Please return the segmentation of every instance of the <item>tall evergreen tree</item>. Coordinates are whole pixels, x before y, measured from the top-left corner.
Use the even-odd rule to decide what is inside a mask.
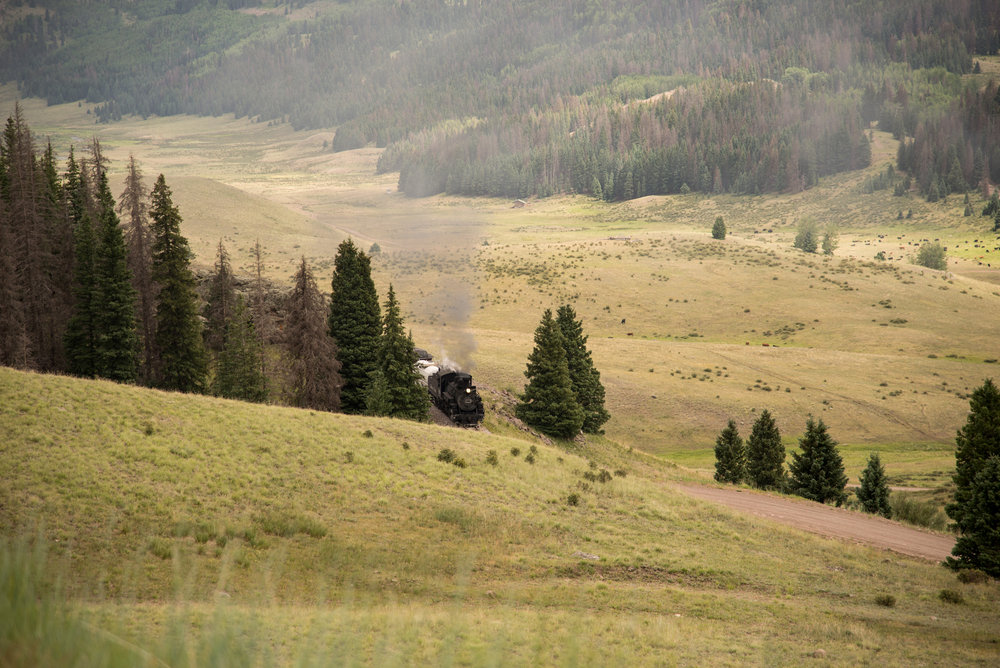
[[[890,518],[892,513],[889,501],[890,495],[890,490],[887,482],[885,470],[880,460],[878,453],[871,453],[867,465],[860,478],[860,485],[856,492],[858,498],[865,512],[882,515],[883,517]]]
[[[835,442],[826,431],[826,426],[821,419],[817,423],[810,417],[807,422],[806,432],[799,442],[800,452],[793,452],[790,468],[792,491],[800,496],[823,503],[832,501],[838,506],[843,504],[847,497],[846,491],[847,477],[844,472],[844,466]]]
[[[357,413],[365,411],[368,386],[376,367],[376,355],[382,327],[377,294],[371,277],[370,260],[366,254],[357,247],[351,239],[346,239],[338,248],[332,282],[332,291],[328,323],[329,332],[336,343],[341,367],[340,371],[343,381],[341,393],[341,408],[348,413]]]
[[[127,248],[128,265],[132,278],[132,284],[137,294],[137,317],[142,348],[140,371],[140,381],[147,385],[153,382],[153,370],[156,364],[155,333],[156,329],[155,314],[157,289],[152,278],[152,241],[148,215],[148,204],[149,194],[143,180],[141,171],[134,157],[130,155],[124,190],[120,195],[117,210],[123,218]]]
[[[261,353],[260,366],[261,374],[266,380],[272,377],[269,361],[268,346],[271,342],[275,331],[274,322],[270,312],[263,276],[263,251],[258,237],[255,243],[254,250],[254,257],[255,277],[253,289],[250,299],[250,310],[255,333],[258,339]]]
[[[30,368],[31,363],[30,342],[26,330],[23,306],[21,301],[20,278],[16,270],[13,256],[6,251],[13,243],[12,232],[9,227],[5,199],[0,195],[0,365],[18,368]]]
[[[717,438],[714,451],[716,460],[714,477],[716,481],[737,484],[744,480],[746,473],[746,455],[743,441],[738,432],[736,425],[733,420],[729,420],[727,425]]]
[[[237,297],[231,314],[225,325],[224,344],[218,356],[216,371],[212,384],[212,393],[218,396],[253,402],[263,402],[267,397],[267,389],[261,363],[262,349],[242,297]]]
[[[94,267],[96,248],[96,240],[90,213],[92,207],[88,204],[89,190],[85,174],[77,161],[71,147],[64,176],[64,193],[74,241],[72,294],[73,300],[70,320],[63,336],[67,362],[67,370],[72,374],[85,377],[93,377],[95,373],[96,345],[96,335],[93,304],[95,285]]]
[[[217,250],[217,256],[214,275],[210,284],[209,292],[204,314],[207,322],[206,327],[205,340],[207,348],[217,354],[225,347],[225,335],[227,324],[234,314],[236,298],[235,285],[228,253],[220,239]]]
[[[99,203],[102,211],[94,269],[95,287],[93,307],[96,335],[95,372],[97,376],[117,381],[130,383],[135,381],[138,373],[138,356],[139,344],[135,313],[135,294],[127,264],[125,242],[114,207],[114,200],[108,187],[106,174],[102,173],[99,188]]]
[[[152,277],[159,285],[156,313],[156,347],[159,352],[159,367],[154,370],[157,387],[185,392],[205,392],[207,376],[207,361],[198,314],[195,280],[189,266],[192,255],[186,239],[180,232],[181,215],[173,203],[170,189],[161,173],[152,191],[150,212],[152,237]]]
[[[718,215],[713,225],[712,234],[713,239],[724,240],[727,232],[723,217]]]
[[[89,212],[85,208],[78,213],[79,217],[74,226],[75,247],[74,284],[74,307],[64,337],[68,371],[72,374],[84,377],[93,377],[97,371],[97,355],[96,282],[95,267],[97,242],[91,221]]]
[[[973,479],[965,499],[964,511],[958,524],[961,533],[952,551],[952,555],[946,559],[946,564],[954,569],[975,568],[983,571],[992,577],[1000,579],[1000,456],[994,455],[985,460]]]
[[[754,424],[747,442],[747,476],[750,483],[760,489],[779,489],[784,486],[785,476],[783,467],[785,459],[785,449],[781,441],[780,432],[770,412],[765,408]]]
[[[399,306],[391,283],[384,310],[382,334],[379,343],[376,368],[367,399],[366,410],[369,414],[423,421],[427,420],[430,403],[428,392],[420,382],[420,376],[414,366],[415,357],[413,339],[405,334]]]
[[[946,508],[947,513],[960,527],[971,525],[975,520],[969,517],[973,483],[977,474],[983,467],[990,457],[1000,456],[1000,391],[991,379],[986,379],[982,386],[973,391],[970,400],[970,411],[966,423],[958,432],[956,438],[956,468],[952,478],[955,484],[954,500]]]
[[[535,347],[529,356],[525,373],[528,383],[515,410],[517,417],[544,434],[561,438],[574,438],[580,431],[584,422],[584,413],[573,392],[563,335],[550,310],[546,309],[534,335]]]
[[[303,256],[288,303],[285,330],[285,345],[291,361],[288,368],[288,385],[291,404],[299,407],[330,411],[335,411],[340,407],[341,389],[340,363],[337,357],[338,350],[333,338],[328,335],[325,319],[325,306],[310,269]]]
[[[556,321],[564,338],[567,359],[573,391],[577,401],[584,412],[584,422],[581,430],[588,433],[602,433],[601,427],[611,417],[605,407],[605,390],[600,380],[600,374],[594,365],[591,354],[586,345],[588,338],[583,332],[581,320],[577,320],[575,311],[569,304],[558,308]]]

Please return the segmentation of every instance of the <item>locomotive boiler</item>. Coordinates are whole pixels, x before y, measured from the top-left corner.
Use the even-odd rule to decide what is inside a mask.
[[[425,381],[432,402],[455,424],[465,427],[475,427],[484,419],[484,408],[482,400],[477,391],[470,374],[440,365],[434,363],[431,356],[423,349],[416,349],[417,359],[416,365],[417,369]]]

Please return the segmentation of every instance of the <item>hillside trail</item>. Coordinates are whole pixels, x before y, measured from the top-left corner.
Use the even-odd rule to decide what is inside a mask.
[[[955,537],[909,527],[884,518],[804,500],[788,499],[748,490],[720,488],[690,483],[677,485],[680,490],[696,498],[722,504],[739,511],[748,513],[820,535],[864,544],[910,556],[937,562],[950,555],[955,542]]]

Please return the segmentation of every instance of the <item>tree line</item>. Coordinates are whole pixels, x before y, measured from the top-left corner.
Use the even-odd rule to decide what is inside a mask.
[[[1000,578],[1000,430],[1000,391],[990,378],[971,394],[969,416],[956,437],[956,466],[952,478],[954,489],[952,500],[945,509],[959,535],[946,565],[956,570],[978,569],[995,578]],[[792,452],[792,460],[785,472],[786,455],[779,431],[769,411],[762,410],[745,444],[733,419],[718,435],[715,445],[715,480],[733,484],[747,483],[759,489],[787,492],[815,501],[840,506],[848,501],[846,486],[848,481],[841,456],[823,421],[808,417],[805,434],[798,440],[799,451]],[[862,511],[889,518],[893,516],[887,475],[878,453],[872,453],[860,477],[860,485],[854,492]]]
[[[975,68],[972,53],[993,54],[1000,46],[1000,9],[988,0],[953,3],[881,0],[842,7],[823,2],[758,2],[575,0],[541,3],[518,1],[380,0],[318,8],[299,19],[238,11],[256,0],[147,0],[94,3],[49,0],[44,12],[13,12],[0,31],[0,77],[18,82],[22,94],[42,96],[54,103],[87,99],[102,122],[128,114],[225,113],[293,124],[297,128],[337,127],[335,151],[370,144],[391,148],[381,169],[400,170],[400,188],[413,195],[443,192],[513,196],[576,191],[615,200],[684,190],[747,193],[804,189],[822,175],[867,164],[862,130],[870,121],[913,141],[914,160],[903,159],[925,194],[944,180],[953,190],[960,181],[952,168],[957,155],[965,184],[976,185],[982,173],[1000,170],[995,132],[987,129],[990,91],[981,99],[955,82]],[[648,106],[636,102],[670,90],[693,89]],[[441,130],[456,121],[471,126],[458,133]],[[775,81],[782,94],[768,96]]]
[[[381,313],[367,255],[348,240],[339,245],[330,299],[321,294],[304,257],[295,275],[293,287],[275,309],[266,295],[260,243],[254,249],[256,275],[249,295],[238,295],[227,249],[220,243],[204,306],[191,268],[192,252],[180,229],[182,218],[162,173],[149,191],[137,162],[130,157],[123,191],[116,201],[108,186],[108,162],[95,138],[79,160],[71,147],[64,172],[60,173],[50,144],[40,151],[18,105],[6,124],[0,146],[0,365],[131,383],[175,391],[205,393],[249,401],[280,400],[294,406],[426,420],[429,399],[414,368],[413,340],[406,333],[392,285]]]

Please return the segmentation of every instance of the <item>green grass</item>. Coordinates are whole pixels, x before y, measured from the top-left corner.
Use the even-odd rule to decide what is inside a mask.
[[[54,597],[4,593],[17,606],[55,619],[42,628],[115,653],[136,647],[170,663],[212,664],[222,655],[266,663],[315,663],[334,654],[367,663],[575,664],[743,663],[795,665],[819,647],[836,663],[855,664],[874,660],[913,664],[996,659],[997,584],[961,585],[942,567],[806,534],[690,499],[670,484],[687,476],[654,458],[597,438],[585,444],[537,445],[534,465],[526,463],[524,440],[451,428],[248,404],[0,369],[0,424],[7,436],[0,465],[0,525],[7,540],[1,553]],[[603,483],[584,479],[594,467],[626,472]],[[961,589],[964,605],[943,603],[936,594],[944,588]],[[437,460],[445,446],[469,462],[464,469]],[[891,610],[872,602],[879,592],[897,597]],[[24,558],[18,535],[41,550]],[[500,452],[497,467],[486,463],[489,450]],[[578,507],[566,502],[572,492],[581,497]]]

